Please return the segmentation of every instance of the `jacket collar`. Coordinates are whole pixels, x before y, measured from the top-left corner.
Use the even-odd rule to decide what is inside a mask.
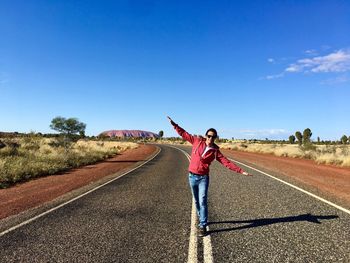
[[[221,148],[215,143],[212,145],[212,148],[217,149]],[[201,140],[201,141],[205,143],[206,140],[207,139],[201,136],[199,136]]]

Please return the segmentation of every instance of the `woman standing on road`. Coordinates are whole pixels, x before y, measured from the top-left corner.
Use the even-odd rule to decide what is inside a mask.
[[[191,187],[191,191],[194,198],[197,212],[199,219],[199,232],[200,236],[206,236],[206,228],[208,221],[208,212],[207,199],[209,183],[209,167],[214,159],[218,160],[223,165],[231,170],[244,175],[250,176],[252,175],[244,171],[239,167],[227,159],[220,151],[218,146],[214,142],[217,137],[217,131],[212,128],[208,129],[205,135],[205,138],[201,137],[195,137],[187,132],[177,124],[168,116],[169,121],[180,136],[185,140],[192,144],[191,159],[189,166],[189,182]]]

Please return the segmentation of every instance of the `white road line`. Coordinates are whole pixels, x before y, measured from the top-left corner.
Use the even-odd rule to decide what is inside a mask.
[[[190,238],[189,242],[188,259],[187,263],[197,263],[198,261],[197,251],[198,251],[197,239],[196,232],[196,210],[194,201],[192,201],[191,218],[191,223]]]
[[[329,201],[314,194],[309,192],[290,183],[284,181],[269,174],[252,167],[236,160],[229,158],[230,160],[238,163],[247,167],[251,169],[259,172],[274,179],[287,185],[298,190],[315,198],[321,201],[338,209],[348,214],[350,214],[350,210],[344,208]]]
[[[204,262],[207,263],[212,263],[214,262],[213,260],[212,247],[211,240],[211,236],[209,235],[205,235],[207,236],[203,237],[203,244]],[[210,231],[209,226],[207,226],[207,231]]]
[[[188,259],[187,263],[197,263],[198,261],[197,251],[198,251],[197,239],[196,230],[196,210],[194,200],[192,199],[191,219],[190,239],[189,240]],[[174,148],[182,152],[187,158],[190,162],[190,157],[188,153],[181,149],[173,146],[168,146]]]
[[[189,243],[188,262],[189,263],[195,263],[198,261],[197,254],[197,249],[196,220],[197,217],[196,212],[195,204],[193,198],[192,203],[191,220],[191,224],[190,241]],[[212,252],[212,248],[211,239],[210,235],[206,235],[208,236],[203,237],[203,254],[204,262],[207,263],[212,263],[214,262]],[[167,145],[170,147],[174,148],[183,152],[190,162],[190,156],[188,153],[181,149],[174,146]],[[207,226],[207,230],[209,231],[209,226]]]
[[[6,230],[0,233],[0,237],[14,230],[32,222],[37,219],[54,211],[70,203],[75,201],[88,194],[95,191],[100,188],[124,176],[125,175],[130,173],[137,169],[146,164],[155,158],[161,151],[161,150],[158,146],[158,152],[150,159],[136,167],[131,170],[124,173],[115,178],[112,179],[105,183],[86,192],[66,202],[59,205],[40,214],[17,225]]]

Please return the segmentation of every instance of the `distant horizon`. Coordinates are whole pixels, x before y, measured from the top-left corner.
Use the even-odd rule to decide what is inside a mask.
[[[224,139],[231,140],[234,138],[233,140],[238,140],[236,141],[243,140],[255,140],[264,141],[267,139],[271,141],[289,141],[289,136],[293,135],[294,137],[296,133],[288,135],[288,138],[273,139],[271,138],[241,138],[231,137],[231,138],[223,137],[219,136],[219,139]],[[61,133],[55,131],[49,132],[31,131],[27,132],[9,131],[0,131],[0,135],[2,133],[17,134],[15,133],[22,134],[28,134],[33,133],[37,134],[39,133],[43,135],[58,135]],[[158,134],[161,130],[157,132],[137,129],[113,129],[109,130],[103,131],[97,134],[93,134],[91,135],[85,134],[85,136],[90,137],[96,137],[105,132],[110,131],[135,131],[150,132],[156,134]],[[340,141],[340,138],[336,139],[322,139],[320,136],[320,141]],[[182,137],[176,134],[174,135],[176,136],[164,136],[161,138],[172,138],[176,137],[180,138]],[[317,137],[314,138],[312,135],[311,140],[313,142],[317,142]],[[191,135],[198,136],[204,136],[204,134],[193,134]],[[349,137],[350,137],[350,135],[343,134]],[[303,133],[303,130],[300,130],[301,133]]]
[[[204,134],[208,128],[215,127],[222,138],[234,138],[283,140],[299,131],[310,128],[314,138],[320,137],[329,140],[338,140],[344,135],[350,136],[350,123],[347,119],[350,111],[350,1],[333,0],[315,1],[222,1],[216,2],[190,1],[158,1],[154,0],[130,1],[38,1],[5,0],[1,2],[0,47],[0,88],[1,94],[0,113],[0,130],[7,131],[52,133],[49,124],[55,116],[74,117],[87,124],[86,134],[90,135],[113,129],[136,129],[156,132],[163,130],[166,137],[178,136],[165,117],[170,116],[182,127],[192,134]]]

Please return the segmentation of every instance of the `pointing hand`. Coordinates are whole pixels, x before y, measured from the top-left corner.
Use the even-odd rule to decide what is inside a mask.
[[[172,125],[175,125],[175,123],[168,115],[167,117]]]

